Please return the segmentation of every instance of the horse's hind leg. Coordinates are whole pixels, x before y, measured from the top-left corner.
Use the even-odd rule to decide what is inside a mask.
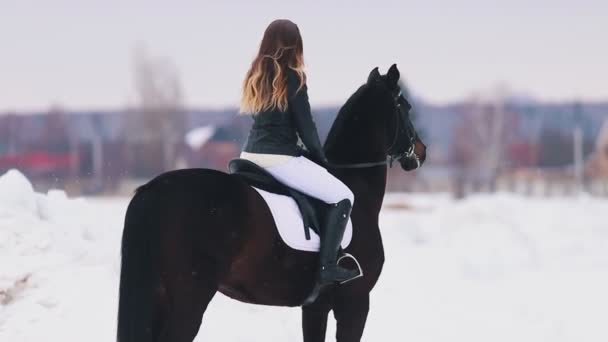
[[[204,312],[205,312],[209,303],[217,291],[218,287],[217,271],[215,267],[198,267],[194,270],[190,270],[186,272],[173,273],[170,277],[166,276],[171,279],[165,282],[167,289],[167,303],[164,316],[165,320],[159,342],[192,342],[195,338],[200,328]]]
[[[369,294],[357,296],[356,297],[346,296],[336,296],[333,307],[333,311],[337,322],[336,338],[337,342],[360,342],[366,322],[369,309]]]
[[[317,301],[310,305],[302,307],[302,323],[304,342],[325,342],[328,314],[331,309],[331,305],[327,300],[327,296],[318,297]]]

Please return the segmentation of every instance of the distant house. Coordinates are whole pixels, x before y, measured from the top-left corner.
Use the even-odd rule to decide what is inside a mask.
[[[28,176],[37,177],[49,176],[59,178],[64,178],[76,173],[78,160],[77,155],[77,147],[71,137],[65,114],[58,110],[53,110],[44,115],[31,116],[17,115],[16,114],[0,116],[0,172],[12,168],[17,168],[25,172]]]
[[[185,141],[188,148],[186,159],[188,167],[199,167],[215,169],[223,171],[227,169],[228,162],[239,155],[243,139],[243,130],[239,129],[239,125],[232,122],[228,125],[216,126],[211,125],[198,127],[188,132],[185,137]]]

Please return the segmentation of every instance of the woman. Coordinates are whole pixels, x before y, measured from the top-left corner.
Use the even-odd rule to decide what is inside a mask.
[[[241,112],[253,115],[254,122],[240,158],[248,159],[262,167],[284,184],[329,204],[330,209],[321,231],[320,262],[316,285],[309,300],[313,300],[325,286],[338,282],[343,282],[353,279],[358,275],[358,271],[345,269],[337,265],[337,254],[355,197],[348,187],[326,170],[327,161],[311,113],[307,94],[306,77],[303,71],[303,43],[297,25],[288,20],[276,20],[269,25],[264,34],[258,53],[245,77],[241,105]],[[299,136],[315,163],[303,156],[301,149],[297,144]]]

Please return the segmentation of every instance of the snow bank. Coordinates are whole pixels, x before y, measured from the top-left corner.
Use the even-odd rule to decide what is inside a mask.
[[[573,341],[608,341],[608,327],[605,323],[608,308],[608,201],[589,197],[545,199],[524,198],[505,194],[475,196],[457,203],[444,195],[416,195],[390,195],[380,217],[387,262],[382,277],[372,295],[371,306],[364,341],[532,341]],[[122,222],[128,199],[69,199],[60,190],[36,195],[25,177],[14,171],[0,177],[0,291],[5,290],[0,306],[0,341],[114,341],[119,269],[119,251]],[[209,306],[197,341],[301,341],[299,309],[254,306],[242,304],[217,295]],[[334,341],[334,322],[330,320],[327,341]]]
[[[0,177],[0,210],[8,212],[16,212],[22,214],[30,214],[35,215],[37,210],[36,197],[32,184],[29,181],[24,175],[17,170],[12,169]],[[9,213],[0,212],[0,215],[6,216]]]
[[[105,321],[105,329],[94,337],[106,341],[113,339],[113,317],[105,313],[115,310],[113,291],[116,287],[119,228],[125,209],[125,201],[114,202],[94,201],[79,199],[68,199],[63,191],[53,190],[45,194],[35,193],[30,182],[18,171],[12,170],[0,177],[0,341],[70,341],[83,340]],[[105,292],[101,297],[100,290]]]

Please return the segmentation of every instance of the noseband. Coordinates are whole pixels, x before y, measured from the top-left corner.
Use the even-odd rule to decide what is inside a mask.
[[[411,107],[408,102],[403,100],[408,107],[404,109],[401,103],[399,103],[399,99],[402,98],[402,92],[400,89],[397,95],[393,96],[394,108],[393,112],[395,120],[395,130],[391,144],[388,148],[386,154],[387,156],[385,160],[376,162],[357,163],[347,164],[340,164],[336,165],[330,163],[329,167],[338,168],[365,168],[385,165],[389,165],[391,168],[394,161],[399,161],[403,159],[413,159],[416,161],[417,165],[416,169],[420,167],[420,161],[414,150],[415,146],[416,136],[415,131],[410,120],[405,119],[405,114]],[[403,151],[398,151],[399,147],[397,144],[399,141],[401,129],[400,122],[403,121],[403,124],[407,125],[405,130],[409,135],[409,147]]]

